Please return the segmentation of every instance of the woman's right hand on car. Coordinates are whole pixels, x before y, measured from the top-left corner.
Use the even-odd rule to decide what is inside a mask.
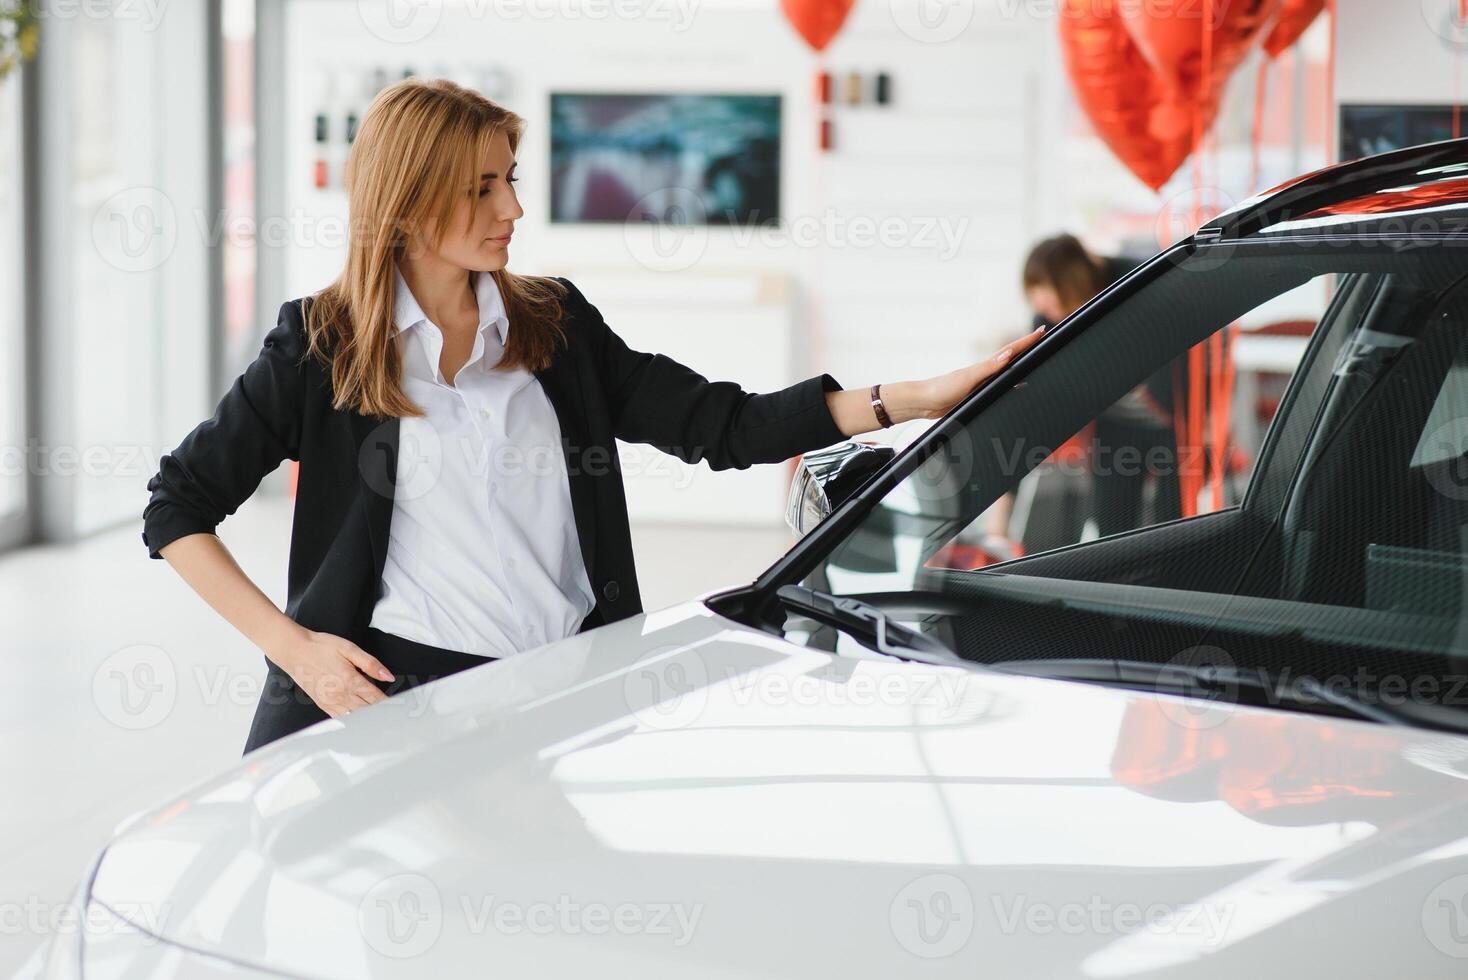
[[[380,661],[347,639],[328,633],[297,627],[285,639],[266,651],[268,658],[285,671],[330,717],[338,717],[363,706],[385,699],[387,695],[371,681],[372,677],[390,683],[395,677]]]

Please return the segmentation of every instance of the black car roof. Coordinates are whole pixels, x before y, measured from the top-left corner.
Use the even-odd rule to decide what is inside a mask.
[[[1278,234],[1323,236],[1388,233],[1427,238],[1468,237],[1468,138],[1415,146],[1340,164],[1295,178],[1242,203],[1204,224],[1194,236],[1197,241],[1243,240],[1263,235],[1273,238]]]

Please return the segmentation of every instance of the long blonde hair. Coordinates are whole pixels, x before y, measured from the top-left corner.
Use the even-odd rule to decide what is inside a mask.
[[[438,219],[434,245],[443,240],[457,196],[463,187],[479,187],[478,166],[497,132],[505,130],[512,152],[518,148],[525,123],[521,117],[473,91],[443,79],[406,79],[381,90],[368,108],[349,155],[344,178],[349,202],[348,252],[344,270],[333,283],[312,296],[304,305],[310,352],[330,369],[334,407],[382,418],[425,414],[402,390],[400,354],[394,341],[395,263],[401,252],[428,220]],[[502,269],[491,272],[504,298],[507,319],[513,324],[500,365],[536,370],[547,366],[564,338],[563,307],[566,287],[551,278],[518,275]],[[478,208],[478,194],[471,194],[471,214]]]

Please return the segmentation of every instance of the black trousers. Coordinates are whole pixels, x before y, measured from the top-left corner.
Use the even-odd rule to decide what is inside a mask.
[[[1174,432],[1169,428],[1130,425],[1101,417],[1096,420],[1095,443],[1100,449],[1092,479],[1092,513],[1097,523],[1099,536],[1106,536],[1181,518],[1180,461]],[[1152,513],[1144,518],[1144,495],[1149,472],[1155,481]],[[1122,448],[1134,454],[1124,461],[1117,457]]]
[[[358,645],[381,661],[394,674],[392,683],[368,677],[384,693],[391,695],[474,666],[490,662],[496,658],[443,649],[368,627],[364,636],[356,640]],[[284,670],[266,657],[268,670],[244,750],[246,754],[281,737],[293,733],[329,717]]]

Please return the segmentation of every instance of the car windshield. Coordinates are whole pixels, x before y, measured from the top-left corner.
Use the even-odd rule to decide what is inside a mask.
[[[1337,708],[1373,698],[1453,707],[1467,719],[1468,609],[1468,307],[1462,249],[1445,244],[1277,242],[1181,249],[1158,258],[1139,274],[1141,285],[1101,300],[998,383],[1008,386],[963,419],[951,419],[892,464],[897,481],[849,532],[834,537],[800,586],[860,599],[973,663],[1063,675],[1078,662],[1151,665],[1208,662],[1276,681],[1338,686]],[[849,632],[793,611],[783,625],[788,637],[812,646],[860,653]]]

